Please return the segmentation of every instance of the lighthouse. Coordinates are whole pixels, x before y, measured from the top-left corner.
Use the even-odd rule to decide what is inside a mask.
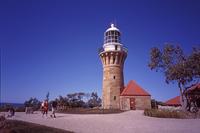
[[[102,48],[99,49],[99,54],[103,67],[103,75],[102,94],[102,107],[105,109],[120,109],[120,93],[123,91],[124,87],[124,80],[123,69],[125,60],[127,56],[128,51],[123,45],[121,42],[121,34],[119,29],[113,24],[111,24],[111,27],[106,30],[104,34],[104,42]]]

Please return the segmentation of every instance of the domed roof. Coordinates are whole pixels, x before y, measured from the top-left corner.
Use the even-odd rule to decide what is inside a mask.
[[[106,32],[111,31],[116,31],[120,32],[118,28],[116,28],[114,24],[111,24],[111,27],[106,30]]]

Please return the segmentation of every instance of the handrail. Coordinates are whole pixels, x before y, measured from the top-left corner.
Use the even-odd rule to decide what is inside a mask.
[[[99,53],[105,52],[104,48],[102,47],[98,49],[98,53],[101,54]],[[123,51],[126,51],[124,52],[128,53],[128,51],[127,47],[122,46],[124,47],[122,47]],[[108,50],[111,51],[118,51],[116,50]]]

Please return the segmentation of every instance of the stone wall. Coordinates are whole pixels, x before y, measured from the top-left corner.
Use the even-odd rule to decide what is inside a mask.
[[[164,106],[158,105],[158,109],[161,110],[166,110],[173,111],[176,110],[174,111],[180,110],[183,108],[180,106]]]
[[[121,96],[120,97],[120,109],[123,110],[130,110],[130,98],[129,97]]]
[[[130,98],[135,98],[135,108],[138,110],[150,109],[151,107],[151,96],[120,96],[120,108],[123,110],[130,110]]]

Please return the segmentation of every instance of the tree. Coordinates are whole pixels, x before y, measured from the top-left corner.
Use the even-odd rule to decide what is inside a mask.
[[[48,92],[46,95],[46,100],[49,101],[49,97],[50,93]]]
[[[90,100],[89,98],[88,103],[89,107],[93,108],[94,107],[100,107],[101,105],[101,100],[98,96],[96,92],[92,92],[91,95]]]
[[[24,102],[25,107],[33,107],[33,110],[38,110],[40,108],[41,104],[41,103],[38,99],[34,98],[31,97],[30,99]]]
[[[59,96],[58,100],[57,97],[55,101],[58,103],[58,106],[69,106],[69,102],[68,98],[60,96]]]
[[[85,93],[81,92],[76,93],[68,94],[67,97],[68,98],[70,107],[84,107],[85,103],[83,100],[83,98],[85,95]]]
[[[154,70],[163,72],[165,76],[165,80],[168,85],[171,82],[175,82],[177,83],[180,90],[181,97],[182,99],[182,103],[186,103],[186,106],[190,106],[190,104],[184,92],[193,84],[199,82],[200,74],[200,48],[193,48],[192,53],[186,56],[180,46],[171,44],[166,44],[162,50],[156,47],[152,48],[150,53],[151,57],[150,62],[148,65],[152,71],[153,70]]]
[[[156,99],[151,99],[151,108],[154,109],[158,109],[158,105],[163,105],[161,106],[165,105],[163,102],[155,100]]]

